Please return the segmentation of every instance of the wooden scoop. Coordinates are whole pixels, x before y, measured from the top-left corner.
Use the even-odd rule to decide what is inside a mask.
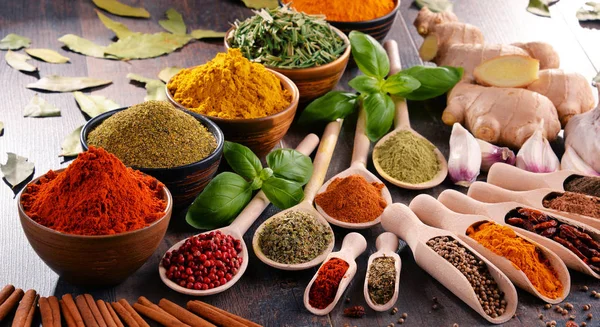
[[[489,203],[508,202],[512,201],[521,203],[527,206],[546,211],[566,217],[585,224],[594,228],[600,230],[600,219],[575,213],[557,210],[543,206],[543,200],[547,198],[551,198],[564,192],[547,188],[537,189],[529,191],[510,191],[494,185],[482,182],[474,182],[469,189],[468,195],[473,198],[480,201]]]
[[[406,205],[395,203],[386,208],[382,217],[382,225],[385,230],[393,233],[407,242],[413,253],[414,259],[418,265],[488,321],[495,324],[501,324],[511,319],[516,310],[518,298],[515,288],[506,275],[485,258],[479,254],[470,246],[453,233],[423,224]],[[507,304],[506,310],[501,316],[494,318],[487,315],[480,304],[472,287],[464,275],[449,262],[428,246],[426,242],[438,236],[447,236],[454,239],[485,263],[491,275],[497,283],[500,290],[504,293]]]
[[[255,196],[232,223],[228,226],[222,228],[216,229],[241,241],[242,249],[242,263],[237,272],[230,281],[220,286],[206,290],[195,290],[182,287],[166,277],[166,269],[161,265],[159,265],[159,274],[163,282],[170,288],[180,293],[195,296],[204,296],[216,294],[225,291],[231,287],[241,278],[248,266],[249,258],[247,247],[243,239],[244,234],[270,203],[264,192],[260,191]],[[314,134],[309,134],[304,139],[297,147],[296,150],[306,155],[310,155],[319,143],[319,138]],[[169,252],[180,248],[187,239],[187,238],[175,244],[167,251]],[[212,231],[208,231],[200,234],[210,233]]]
[[[360,234],[353,232],[346,235],[343,241],[340,251],[331,253],[326,257],[323,264],[333,258],[338,258],[347,262],[349,266],[338,287],[335,298],[328,306],[323,309],[317,309],[310,305],[309,298],[310,289],[318,275],[318,271],[308,284],[305,290],[303,299],[305,307],[312,313],[316,315],[325,315],[332,311],[356,273],[357,267],[355,260],[359,255],[365,251],[367,243],[364,237]]]
[[[510,260],[495,253],[473,239],[466,234],[468,228],[473,225],[487,221],[492,221],[487,217],[479,215],[462,214],[452,211],[430,195],[422,194],[414,198],[411,202],[409,207],[425,224],[453,232],[462,240],[469,245],[486,258],[507,275],[514,284],[546,302],[553,304],[560,303],[568,296],[570,288],[570,275],[563,261],[555,254],[546,248],[516,230],[515,232],[518,236],[533,244],[542,252],[558,275],[558,278],[561,282],[564,288],[561,296],[557,298],[550,298],[543,295],[537,290],[523,271],[515,267]],[[501,225],[507,225],[503,223],[498,223]]]
[[[399,256],[396,252],[398,249],[398,237],[394,234],[389,232],[381,233],[376,240],[376,247],[378,251],[374,253],[369,257],[364,285],[364,296],[367,303],[373,310],[381,312],[389,310],[395,305],[398,297],[401,265],[401,260]],[[394,259],[396,272],[394,289],[394,293],[391,299],[386,304],[378,304],[372,301],[369,295],[368,287],[369,273],[373,260],[381,257],[390,257]]]
[[[444,190],[437,199],[451,210],[460,213],[482,215],[497,223],[505,224],[505,218],[511,211],[517,208],[526,208],[528,207],[516,202],[506,202],[490,204],[481,202],[471,198],[455,190]],[[519,227],[506,224],[514,230],[534,241],[544,246],[563,260],[567,267],[600,279],[600,275],[596,273],[584,262],[575,254],[567,248],[551,239],[542,236]],[[593,235],[594,239],[600,240],[600,231],[576,221],[551,213],[547,213],[556,219],[567,224],[581,228]]]
[[[354,146],[351,166],[345,170],[339,173],[327,181],[320,189],[318,193],[322,193],[326,191],[332,181],[338,178],[344,178],[353,175],[361,175],[370,183],[382,183],[381,180],[372,173],[366,168],[368,154],[370,146],[370,142],[365,133],[365,110],[361,108],[359,112],[354,141]],[[353,223],[341,221],[328,215],[316,202],[315,204],[316,208],[321,215],[330,223],[337,226],[349,229],[365,229],[380,223],[380,216],[371,221],[362,223]],[[388,205],[392,203],[392,198],[388,189],[385,185],[381,191],[381,195]]]
[[[431,188],[436,186],[443,182],[446,177],[448,172],[447,165],[447,161],[439,149],[426,139],[411,128],[408,110],[406,100],[402,98],[393,97],[396,108],[394,121],[395,129],[380,139],[374,148],[372,156],[374,165],[376,170],[384,179],[393,184],[402,188],[418,190]],[[385,172],[375,158],[378,147],[382,145],[387,140],[400,131],[409,131],[415,136],[425,140],[434,146],[434,151],[437,157],[439,164],[439,171],[432,180],[417,184],[411,184],[396,179]],[[396,41],[392,40],[387,40],[384,45],[390,61],[390,74],[395,74],[401,70],[401,64]]]
[[[329,123],[325,129],[313,163],[313,173],[304,190],[304,200],[295,206],[282,211],[268,219],[259,226],[254,234],[252,243],[255,253],[260,260],[266,264],[273,267],[284,270],[301,270],[311,268],[320,264],[332,250],[335,242],[333,232],[329,224],[313,206],[313,201],[316,194],[323,182],[333,154],[342,125],[343,120],[338,120]],[[317,221],[325,226],[331,234],[332,238],[328,247],[319,255],[313,259],[307,262],[298,264],[286,264],[277,262],[268,258],[262,251],[259,244],[259,237],[265,225],[269,223],[274,219],[283,215],[290,211],[300,211],[311,214]]]
[[[487,182],[508,190],[523,191],[532,190],[542,188],[548,188],[556,190],[565,191],[564,186],[565,181],[572,176],[577,177],[585,176],[580,173],[570,170],[561,170],[550,173],[533,173],[505,163],[496,163],[489,169],[487,177]]]

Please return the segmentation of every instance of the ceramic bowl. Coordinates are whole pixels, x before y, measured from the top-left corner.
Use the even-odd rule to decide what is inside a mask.
[[[299,98],[298,88],[291,80],[282,74],[269,69],[274,74],[279,78],[283,87],[289,91],[292,96],[292,100],[289,106],[280,112],[270,116],[258,118],[244,119],[227,119],[209,116],[200,115],[210,119],[221,129],[227,141],[239,143],[248,147],[260,158],[266,156],[285,135],[293,121],[298,106]],[[199,115],[175,101],[167,87],[167,96],[170,102],[178,108],[192,114]]]
[[[191,112],[187,112],[190,114],[204,125],[215,137],[217,144],[216,149],[207,157],[197,162],[182,166],[167,168],[150,168],[132,167],[156,178],[164,184],[167,188],[171,190],[175,209],[180,209],[189,205],[212,179],[217,171],[222,155],[224,140],[223,133],[215,123],[203,116]],[[82,129],[80,139],[84,151],[88,149],[87,138],[90,132],[108,118],[114,114],[128,108],[122,108],[109,111],[99,115],[93,118],[86,123]]]
[[[166,232],[171,217],[173,201],[169,189],[163,188],[163,198],[167,203],[164,216],[145,228],[137,230],[113,235],[97,236],[86,236],[61,233],[37,223],[26,214],[21,204],[22,192],[19,197],[18,206],[20,221],[24,232],[31,246],[41,259],[55,272],[66,281],[75,285],[94,286],[108,286],[115,285],[123,281],[141,267],[159,246]],[[37,178],[29,183],[34,185],[41,178]]]
[[[267,67],[286,76],[294,82],[299,90],[300,97],[299,102],[307,102],[315,99],[334,89],[343,75],[349,60],[351,52],[350,42],[347,36],[338,29],[332,28],[343,40],[347,46],[344,52],[334,61],[324,65],[316,67],[292,69],[279,68],[270,66]],[[234,31],[233,27],[227,32],[224,43],[226,50],[230,48],[228,43],[229,35]]]

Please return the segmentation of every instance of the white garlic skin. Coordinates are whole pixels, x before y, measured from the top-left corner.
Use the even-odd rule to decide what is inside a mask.
[[[479,174],[482,160],[480,147],[479,144],[473,135],[458,123],[454,123],[449,143],[450,147],[450,152],[448,162],[448,173],[452,181],[457,185],[468,187],[476,180]]]
[[[566,139],[565,144],[566,147],[571,147],[580,158],[590,167],[596,172],[600,172],[600,106],[595,109],[579,115],[573,116],[566,125],[564,133]]]

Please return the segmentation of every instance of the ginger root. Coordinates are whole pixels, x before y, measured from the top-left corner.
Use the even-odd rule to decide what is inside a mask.
[[[557,110],[560,121],[563,127],[564,127],[572,116],[589,111],[594,108],[595,102],[593,91],[590,84],[585,77],[577,73],[568,73],[560,69],[548,69],[540,71],[538,79],[527,87],[528,90],[536,92],[545,96],[553,103]]]
[[[446,125],[452,125],[457,122],[469,129],[475,137],[491,143],[508,146],[514,148],[520,148],[523,144],[537,129],[542,119],[544,120],[544,136],[550,141],[555,140],[561,128],[555,108],[551,101],[541,94],[521,88],[505,88],[487,87],[464,83],[459,83],[453,88],[448,97],[448,104],[442,115],[442,119]]]
[[[505,87],[526,87],[538,79],[539,65],[539,61],[528,56],[518,55],[506,55],[493,58],[485,61],[477,66],[474,70],[473,74],[478,84],[486,86]]]
[[[513,43],[512,45],[520,48],[526,51],[531,57],[540,61],[540,69],[542,70],[554,68],[559,68],[560,62],[560,58],[558,54],[550,44],[543,42],[530,42],[526,43]]]
[[[421,47],[419,50],[420,57],[425,61],[433,61],[439,55],[445,54],[450,46],[454,44],[484,44],[484,37],[480,30],[476,26],[459,22],[450,22],[452,23],[437,24],[425,38]]]
[[[437,25],[452,22],[458,22],[458,17],[454,13],[450,12],[445,12],[435,13],[430,11],[428,7],[423,7],[419,12],[414,22],[414,26],[415,26],[419,34],[423,36],[427,36],[433,29]]]

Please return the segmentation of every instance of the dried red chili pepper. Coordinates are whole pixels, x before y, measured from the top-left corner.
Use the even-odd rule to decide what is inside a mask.
[[[347,262],[338,258],[332,258],[325,263],[318,271],[317,276],[310,289],[309,294],[309,304],[313,307],[319,309],[324,309],[334,301],[339,285],[349,266]]]

